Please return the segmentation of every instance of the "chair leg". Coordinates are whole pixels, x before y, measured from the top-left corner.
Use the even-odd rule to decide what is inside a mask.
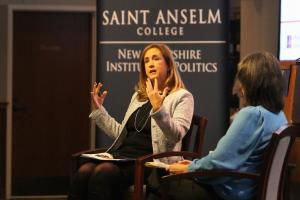
[[[169,184],[167,183],[165,183],[161,185],[161,199],[163,200],[167,200],[169,195],[169,189],[170,191]]]
[[[294,164],[288,164],[288,166],[286,170],[286,175],[284,179],[283,197],[284,200],[289,200],[290,198],[290,179],[292,170],[297,166]]]

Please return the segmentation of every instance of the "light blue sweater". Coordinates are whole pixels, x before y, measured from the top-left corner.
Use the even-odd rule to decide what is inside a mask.
[[[267,110],[261,106],[249,106],[240,110],[225,135],[219,141],[215,150],[211,152],[206,156],[200,159],[195,159],[188,167],[188,171],[195,171],[198,169],[220,169],[237,170],[243,172],[257,172],[258,168],[262,162],[264,150],[271,138],[273,132],[274,132],[281,126],[287,122],[286,118],[283,112],[275,114]],[[256,185],[253,181],[245,179],[221,178],[219,179],[209,180],[201,179],[197,179],[198,181],[211,184],[219,196],[227,200],[240,200],[251,199],[255,194],[255,189]]]

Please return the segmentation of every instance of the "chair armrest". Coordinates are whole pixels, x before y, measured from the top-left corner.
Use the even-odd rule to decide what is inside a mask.
[[[250,173],[235,171],[214,170],[213,170],[202,170],[200,171],[183,173],[179,174],[175,174],[167,175],[162,177],[162,183],[164,183],[175,180],[186,179],[192,179],[198,177],[228,177],[243,178],[257,180],[261,177],[260,176],[258,173]]]
[[[169,151],[171,152],[166,152],[154,154],[150,154],[143,156],[139,157],[136,159],[136,163],[139,163],[144,164],[145,162],[152,161],[154,159],[162,158],[167,157],[178,156],[194,158],[199,157],[201,156],[197,153],[185,151]]]
[[[200,171],[194,172],[190,172],[178,174],[163,176],[161,182],[161,186],[162,198],[163,200],[168,199],[169,190],[170,190],[168,182],[176,180],[187,179],[193,179],[197,177],[232,177],[245,178],[257,180],[260,178],[260,175],[255,173],[247,173],[235,171],[231,171],[213,170],[202,170]]]

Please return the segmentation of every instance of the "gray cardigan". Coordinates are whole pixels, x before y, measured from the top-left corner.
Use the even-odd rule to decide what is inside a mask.
[[[151,129],[153,153],[159,153],[169,151],[181,151],[181,141],[189,129],[192,119],[194,108],[194,100],[191,93],[184,89],[181,89],[169,94],[164,100],[162,105],[156,112],[150,111],[151,121]],[[111,117],[103,106],[93,111],[89,116],[96,124],[100,128],[109,136],[115,140],[108,151],[115,149],[120,146],[126,134],[126,132],[124,128],[127,121],[134,111],[147,102],[147,101],[142,102],[138,100],[137,93],[134,93],[124,118],[121,124],[116,121],[113,117]],[[182,158],[179,157],[169,157],[160,159],[160,161],[167,163],[172,163]]]

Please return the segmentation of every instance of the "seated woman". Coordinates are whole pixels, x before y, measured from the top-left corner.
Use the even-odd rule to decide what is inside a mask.
[[[168,151],[177,151],[181,149],[181,141],[187,132],[190,126],[193,114],[194,102],[192,94],[186,90],[184,85],[176,68],[170,49],[165,44],[153,44],[146,46],[141,55],[140,68],[140,78],[124,118],[121,124],[109,115],[103,106],[103,102],[107,94],[107,90],[98,95],[103,84],[99,83],[94,85],[91,93],[94,109],[89,117],[109,136],[115,139],[108,152],[116,158],[135,158],[146,154],[157,153]],[[70,200],[83,200],[121,199],[122,190],[133,184],[134,176],[134,162],[112,162],[98,161],[91,160],[80,167],[72,182],[68,198]],[[177,157],[161,159],[161,162],[170,163],[180,160]],[[149,175],[149,171],[145,173]]]
[[[239,64],[236,79],[239,83],[241,87],[238,95],[245,107],[238,112],[227,132],[219,141],[214,151],[210,152],[207,156],[191,161],[183,161],[170,165],[169,170],[172,173],[177,173],[192,172],[201,169],[211,170],[212,169],[220,169],[237,170],[243,172],[257,172],[262,164],[264,151],[270,140],[273,132],[287,122],[286,118],[282,110],[284,105],[284,81],[280,69],[278,60],[272,55],[266,52],[257,52],[244,57]],[[174,199],[214,199],[239,200],[254,199],[256,190],[256,182],[246,179],[222,178],[217,178],[205,179],[200,177],[193,181],[183,181],[178,185],[174,183],[170,184],[170,188],[171,194]]]

